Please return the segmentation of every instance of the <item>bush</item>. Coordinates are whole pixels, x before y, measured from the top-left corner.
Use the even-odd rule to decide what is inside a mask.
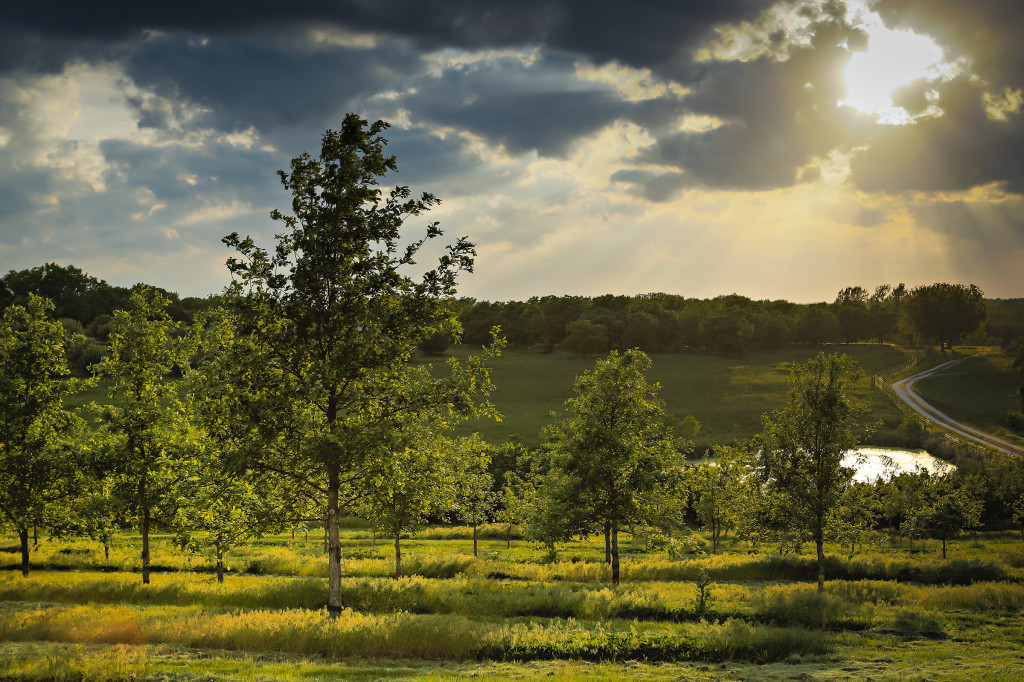
[[[1024,434],[1024,413],[1014,411],[1006,412],[1005,422],[1008,428],[1013,431],[1020,434]]]
[[[873,615],[873,606],[866,604],[854,604],[832,594],[812,591],[803,586],[796,586],[790,589],[777,591],[756,596],[753,601],[755,608],[755,618],[759,621],[776,625],[823,628],[866,629],[871,626]]]

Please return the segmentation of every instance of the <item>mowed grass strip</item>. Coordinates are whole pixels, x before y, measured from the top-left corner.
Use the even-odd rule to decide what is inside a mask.
[[[454,614],[482,618],[561,618],[594,621],[624,619],[651,622],[681,622],[701,620],[696,604],[697,590],[692,583],[649,582],[613,587],[591,584],[515,583],[466,578],[445,581],[411,578],[399,581],[382,579],[343,579],[340,593],[343,605],[360,613]],[[704,617],[718,622],[731,618],[776,625],[841,629],[866,629],[880,621],[894,619],[890,607],[912,607],[918,610],[967,610],[979,613],[1015,613],[1024,606],[1024,585],[991,582],[969,586],[916,586],[887,581],[831,581],[823,595],[811,584],[713,583],[710,602]],[[238,609],[321,609],[327,604],[327,586],[322,579],[237,577],[222,585],[190,575],[162,576],[146,587],[127,575],[64,574],[0,580],[0,601],[34,603],[197,606],[214,612]]]

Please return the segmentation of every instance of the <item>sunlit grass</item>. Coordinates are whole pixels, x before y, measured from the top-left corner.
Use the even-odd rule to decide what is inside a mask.
[[[723,660],[737,658],[757,663],[778,660],[792,654],[822,654],[830,650],[831,642],[822,633],[795,629],[754,626],[738,621],[676,625],[671,628],[610,627],[571,620],[545,621],[484,621],[455,615],[363,614],[347,609],[334,617],[323,610],[302,610],[211,612],[197,607],[97,605],[67,606],[6,603],[0,607],[0,640],[112,644],[162,643],[193,647],[253,651],[276,651],[336,658],[353,656],[441,660],[582,658],[590,660]]]
[[[507,551],[502,540],[484,540],[482,558],[472,558],[465,527],[433,527],[404,541],[415,569],[435,574],[392,580],[391,546],[359,526],[342,532],[346,555],[340,596],[347,609],[338,620],[326,615],[327,580],[295,570],[327,571],[321,532],[269,535],[237,550],[224,585],[218,584],[203,559],[173,552],[165,535],[154,546],[175,571],[155,573],[151,585],[142,586],[137,570],[95,571],[102,553],[95,542],[44,540],[34,556],[64,562],[63,570],[34,570],[26,580],[17,571],[0,572],[0,678],[31,679],[73,679],[139,679],[148,675],[213,679],[331,679],[327,661],[354,677],[475,675],[489,677],[574,676],[708,676],[686,660],[726,666],[738,677],[764,677],[779,664],[777,676],[814,675],[835,663],[879,678],[870,656],[888,658],[893,676],[910,676],[930,665],[924,654],[959,657],[966,669],[980,670],[982,659],[1007,666],[1012,644],[1024,640],[1024,545],[1016,534],[994,532],[952,543],[950,560],[941,561],[937,543],[900,543],[879,532],[871,535],[865,549],[850,558],[847,548],[828,546],[827,591],[817,594],[811,554],[780,556],[773,550],[728,538],[722,554],[673,560],[660,552],[645,552],[642,538],[623,537],[623,585],[611,586],[600,536],[567,544],[556,562],[545,561],[543,549],[517,539]],[[703,569],[712,576],[710,604],[704,622],[696,616],[694,577]],[[137,536],[125,532],[114,549],[122,563],[135,562]],[[12,560],[13,537],[0,544]]]

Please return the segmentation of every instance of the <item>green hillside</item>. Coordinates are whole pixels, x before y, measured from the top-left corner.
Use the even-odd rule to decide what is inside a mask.
[[[661,397],[677,423],[691,414],[702,426],[695,441],[698,446],[748,439],[760,431],[762,413],[782,406],[787,391],[790,366],[793,361],[803,361],[821,351],[846,353],[855,359],[865,372],[865,379],[858,385],[857,398],[869,400],[874,418],[883,421],[883,429],[896,429],[902,417],[880,391],[871,391],[868,375],[900,365],[911,357],[910,351],[889,345],[852,344],[819,346],[794,346],[775,351],[756,352],[743,359],[697,354],[654,354],[650,378],[662,384]],[[496,390],[491,398],[503,416],[502,422],[482,421],[463,427],[466,432],[479,430],[491,441],[502,442],[517,434],[528,444],[537,445],[541,427],[551,421],[550,412],[559,408],[571,396],[574,378],[594,365],[595,358],[584,359],[561,352],[545,354],[532,350],[507,350],[502,357],[492,362]],[[464,348],[453,348],[448,354],[462,358],[470,352]],[[429,362],[444,362],[444,357],[420,359]]]

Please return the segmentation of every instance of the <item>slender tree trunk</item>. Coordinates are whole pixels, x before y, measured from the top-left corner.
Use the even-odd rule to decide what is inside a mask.
[[[478,557],[478,551],[477,528],[477,523],[475,520],[473,523],[473,547],[474,557]]]
[[[394,537],[395,553],[395,575],[396,581],[402,577],[401,564],[400,532],[400,530],[396,530]]]
[[[341,556],[338,517],[339,507],[339,496],[340,478],[339,473],[335,467],[331,467],[328,474],[328,506],[326,514],[326,532],[328,539],[329,578],[329,591],[328,612],[335,616],[341,612]]]
[[[295,537],[295,530],[293,526],[290,530],[291,530],[291,539],[294,543]]]
[[[510,523],[508,527],[507,536],[507,549],[511,549],[510,548],[512,529],[512,524]],[[1024,538],[1024,535],[1022,535],[1022,538]],[[1021,532],[1024,533],[1024,531]]]
[[[39,544],[38,529],[38,525],[35,523],[33,523],[33,548],[38,548]]]
[[[28,528],[18,530],[21,550],[21,568],[23,577],[28,577],[30,569],[29,559],[30,553]]]
[[[215,542],[216,554],[216,570],[217,580],[219,584],[223,584],[224,580],[224,572],[223,553],[222,540],[223,542],[222,534],[218,534]]]
[[[944,560],[947,558],[946,543],[946,538],[947,537],[943,536],[942,541],[942,557]]]
[[[105,560],[109,562],[110,542],[105,540],[103,544],[103,545]]]
[[[825,575],[825,557],[823,549],[823,538],[818,536],[815,540],[817,553],[818,573],[817,589],[820,593],[824,591]]]
[[[611,522],[611,547],[612,559],[611,563],[612,569],[612,581],[614,585],[620,584],[620,567],[618,541],[618,520],[616,519]]]
[[[324,553],[330,555],[330,521],[329,510],[325,510],[323,522],[324,533],[323,538],[323,543]]]
[[[611,564],[612,560],[611,555],[612,552],[611,547],[611,520],[606,519],[604,523],[605,554],[605,564]]]
[[[142,580],[143,584],[150,584],[150,550],[149,535],[151,520],[149,505],[144,503],[143,519],[141,533],[142,531]]]

